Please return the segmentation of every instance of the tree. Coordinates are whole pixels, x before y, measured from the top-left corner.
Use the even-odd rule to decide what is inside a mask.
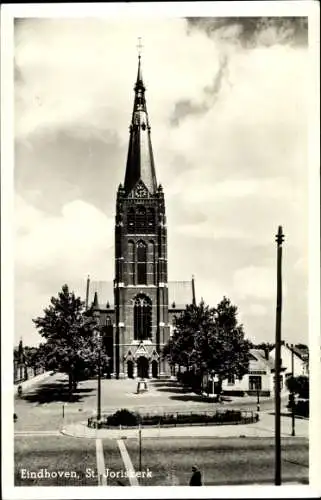
[[[209,373],[213,376],[217,375],[221,386],[222,380],[231,375],[242,377],[248,369],[250,342],[244,339],[243,326],[237,323],[237,307],[231,304],[230,300],[225,297],[215,308],[211,308],[202,301],[199,305],[188,305],[181,315],[175,320],[175,331],[164,351],[169,363],[185,366],[188,371],[190,370],[203,376],[204,373]]]
[[[43,361],[47,369],[59,371],[68,375],[69,379],[69,388],[70,392],[75,389],[79,380],[95,371],[98,365],[98,338],[94,335],[94,331],[97,327],[97,323],[90,317],[84,316],[84,302],[72,292],[69,291],[68,285],[64,285],[61,292],[58,293],[58,297],[52,297],[50,301],[50,305],[44,309],[44,316],[33,319],[34,324],[46,342],[40,346],[39,356]],[[107,363],[108,359],[105,353],[101,354],[101,364]]]
[[[302,375],[295,377],[290,376],[286,381],[286,384],[288,389],[291,393],[296,394],[301,398],[305,399],[309,399],[309,377]]]
[[[222,381],[232,375],[240,379],[248,370],[250,342],[244,338],[243,325],[237,323],[237,308],[228,298],[224,297],[214,310],[214,323],[208,330],[200,329],[198,336],[200,347],[198,351],[203,363],[204,363],[208,372],[218,377],[219,381],[219,392],[221,392]]]

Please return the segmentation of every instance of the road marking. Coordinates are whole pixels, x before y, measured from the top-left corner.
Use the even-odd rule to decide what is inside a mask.
[[[101,486],[105,486],[107,485],[107,481],[105,467],[103,449],[102,440],[100,439],[96,439],[96,455],[97,465],[98,481],[98,485]]]
[[[125,466],[127,473],[128,478],[131,486],[137,486],[139,485],[132,462],[129,455],[124,442],[122,439],[118,439],[117,442],[123,462]]]

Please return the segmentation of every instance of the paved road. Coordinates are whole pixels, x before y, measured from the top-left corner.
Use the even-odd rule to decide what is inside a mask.
[[[30,389],[28,393],[24,394],[24,399],[15,401],[15,411],[19,417],[15,426],[15,430],[49,430],[84,420],[95,412],[97,403],[97,381],[93,380],[85,381],[80,383],[73,402],[68,402],[68,395],[64,389],[66,378],[63,374],[55,374]],[[156,408],[159,412],[174,411],[182,411],[211,410],[219,408],[238,408],[256,411],[256,398],[238,398],[234,401],[222,405],[210,402],[202,401],[198,395],[186,392],[172,381],[167,380],[163,381],[151,382],[149,392],[141,395],[135,394],[137,383],[133,380],[102,380],[102,405],[103,411],[112,412],[120,408],[130,408],[149,412]],[[274,404],[272,399],[261,399],[261,411],[272,410]],[[288,399],[284,398],[284,405]]]
[[[138,481],[142,485],[187,485],[190,477],[192,464],[197,463],[203,473],[205,485],[249,484],[273,484],[274,470],[274,441],[269,438],[224,439],[194,438],[168,438],[164,439],[142,439],[142,468],[146,476]],[[106,439],[101,441],[101,459],[97,453],[97,443],[93,440],[48,435],[44,436],[15,437],[15,484],[25,486],[86,486],[98,485],[99,469],[103,468],[107,485],[130,485],[129,480],[125,477],[128,465],[121,454],[118,442]],[[308,445],[306,439],[296,438],[287,438],[282,441],[282,477],[284,482],[308,482]],[[133,469],[137,471],[139,467],[139,448],[137,439],[129,439],[123,441]],[[32,473],[42,471],[43,478],[33,478]]]
[[[123,476],[130,470],[138,470],[138,437],[123,439],[121,435],[109,440],[103,435],[88,439],[84,437],[71,437],[60,435],[60,428],[85,420],[96,409],[96,381],[81,382],[74,401],[63,406],[68,397],[63,389],[66,378],[59,373],[30,389],[23,400],[15,399],[15,410],[18,415],[18,420],[15,425],[15,485],[43,485],[64,486],[105,484],[110,485],[130,485],[132,480]],[[165,435],[158,438],[143,431],[143,468],[152,471],[152,477],[139,479],[141,485],[188,485],[192,465],[195,461],[201,468],[205,477],[205,484],[246,484],[273,483],[274,467],[274,441],[269,437],[273,423],[273,416],[268,414],[273,408],[273,400],[263,400],[260,408],[266,412],[260,423],[262,429],[259,437],[248,436],[244,438],[201,436],[191,431],[187,437],[185,429],[169,437]],[[136,381],[104,380],[102,386],[103,407],[109,412],[117,408],[144,408],[150,411],[155,407],[158,411],[209,410],[220,406],[215,404],[200,401],[198,396],[185,392],[170,381],[151,382],[149,394],[135,395]],[[283,437],[282,442],[283,480],[289,482],[306,481],[308,476],[308,439],[299,437]],[[257,410],[255,397],[225,404],[222,407],[238,407]],[[113,474],[107,478],[104,473],[107,467]],[[45,477],[37,477],[38,471]]]

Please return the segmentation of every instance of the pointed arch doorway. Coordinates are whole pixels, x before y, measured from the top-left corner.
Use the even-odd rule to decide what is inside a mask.
[[[152,378],[158,378],[158,362],[155,360],[153,360],[152,363]]]
[[[127,374],[128,378],[134,378],[134,364],[132,360],[128,360],[127,363]]]
[[[137,376],[142,379],[149,378],[149,363],[148,359],[144,356],[140,356],[137,360]]]

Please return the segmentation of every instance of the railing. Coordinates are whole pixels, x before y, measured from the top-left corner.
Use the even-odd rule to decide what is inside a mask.
[[[143,415],[136,415],[137,421],[131,425],[110,425],[107,418],[112,415],[103,415],[99,423],[96,417],[92,417],[88,418],[88,427],[93,428],[104,428],[111,429],[120,428],[125,429],[129,428],[174,427],[182,426],[217,425],[233,425],[254,423],[259,420],[259,415],[252,410],[218,410],[214,411],[192,412],[175,412],[165,413],[158,415],[147,413]]]

